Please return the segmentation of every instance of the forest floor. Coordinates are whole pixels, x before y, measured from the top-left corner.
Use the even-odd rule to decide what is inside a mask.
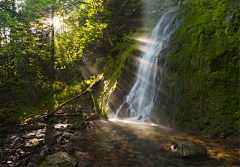
[[[111,119],[108,120],[97,114],[88,112],[89,106],[92,106],[91,100],[85,101],[81,99],[63,109],[59,110],[54,117],[34,124],[25,125],[6,135],[1,135],[0,144],[0,166],[31,166],[44,165],[47,160],[46,156],[52,155],[58,152],[65,152],[73,159],[77,161],[76,166],[222,166],[239,166],[239,148],[238,144],[229,143],[224,140],[218,139],[210,139],[207,137],[191,134],[181,131],[174,130],[163,126],[134,121]],[[182,158],[176,156],[170,152],[170,146],[177,143],[190,140],[202,145],[207,149],[208,156],[204,157],[188,158]],[[59,115],[65,114],[64,117]]]

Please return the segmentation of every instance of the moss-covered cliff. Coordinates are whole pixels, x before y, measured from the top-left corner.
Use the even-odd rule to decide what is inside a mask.
[[[239,118],[240,114],[239,101],[240,87],[239,83],[240,45],[240,2],[237,0],[195,0],[182,6],[178,18],[184,18],[181,24],[171,36],[170,44],[167,50],[162,51],[162,54],[167,51],[168,57],[166,67],[163,71],[163,81],[160,93],[153,113],[159,115],[158,121],[165,124],[169,124],[174,127],[210,135],[211,136],[230,137],[237,136],[240,128],[240,122]]]
[[[239,100],[240,88],[239,82],[240,46],[240,10],[239,12],[240,3],[236,0],[214,0],[210,1],[206,0],[186,0],[184,5],[182,5],[173,25],[176,29],[172,35],[168,47],[159,53],[159,77],[162,71],[162,82],[157,100],[151,114],[154,118],[156,122],[178,128],[215,137],[237,137],[240,129],[240,122],[239,118],[240,114]],[[131,39],[131,33],[128,37],[120,38],[115,42],[115,47],[120,50],[120,54],[115,57],[111,57],[101,58],[102,66],[106,81],[102,96],[99,100],[99,107],[114,114],[121,104],[125,95],[127,95],[136,78],[135,74],[139,52],[135,52],[137,44]],[[155,5],[150,5],[147,18],[154,18],[155,9],[159,9],[163,6],[157,6],[158,2],[152,1]],[[176,1],[165,1],[170,4],[169,9],[176,5]],[[163,68],[163,63],[167,58],[167,62]],[[161,10],[155,10],[159,13]],[[108,31],[114,32],[113,29]]]

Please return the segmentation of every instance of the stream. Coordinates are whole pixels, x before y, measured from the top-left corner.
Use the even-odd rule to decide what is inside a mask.
[[[237,144],[233,144],[225,140],[219,139],[211,139],[204,136],[191,134],[181,131],[175,130],[159,125],[134,121],[122,120],[117,119],[105,120],[104,119],[91,122],[91,123],[94,128],[82,131],[82,132],[73,138],[77,139],[71,144],[79,151],[75,151],[74,156],[75,157],[82,160],[81,165],[99,166],[174,166],[239,166],[239,148]],[[186,159],[174,156],[170,151],[170,145],[180,142],[190,140],[202,145],[207,149],[208,157],[198,157],[190,159],[191,158]]]

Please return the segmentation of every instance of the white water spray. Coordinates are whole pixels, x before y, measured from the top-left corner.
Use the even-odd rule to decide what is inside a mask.
[[[158,68],[158,55],[161,50],[164,49],[164,43],[168,42],[170,34],[172,33],[171,24],[174,18],[172,12],[164,15],[152,32],[150,39],[150,43],[147,44],[148,52],[142,53],[142,57],[138,71],[138,78],[136,82],[128,95],[127,95],[125,100],[118,110],[117,109],[116,118],[118,118],[119,111],[122,109],[123,105],[127,105],[126,112],[125,116],[135,119],[139,118],[140,116],[149,115],[154,105],[155,100],[156,96],[161,84],[162,77],[160,77],[160,82],[156,84],[156,79]],[[165,66],[167,59],[166,59],[163,66]]]

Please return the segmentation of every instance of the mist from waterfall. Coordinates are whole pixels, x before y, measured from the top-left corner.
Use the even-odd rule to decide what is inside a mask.
[[[154,105],[157,94],[161,86],[162,76],[160,76],[160,81],[156,82],[157,73],[159,69],[158,62],[158,55],[161,50],[165,47],[169,40],[169,38],[172,32],[172,23],[174,19],[172,12],[165,14],[154,29],[152,33],[150,38],[150,42],[146,44],[148,51],[142,54],[140,63],[137,75],[137,79],[129,94],[126,97],[123,103],[119,108],[116,113],[115,117],[118,118],[119,111],[121,110],[124,105],[127,106],[125,116],[129,118],[136,119],[140,117],[144,118],[144,115],[149,115]],[[162,68],[166,65],[167,58],[166,58]],[[162,75],[162,71],[160,71],[160,75]]]

